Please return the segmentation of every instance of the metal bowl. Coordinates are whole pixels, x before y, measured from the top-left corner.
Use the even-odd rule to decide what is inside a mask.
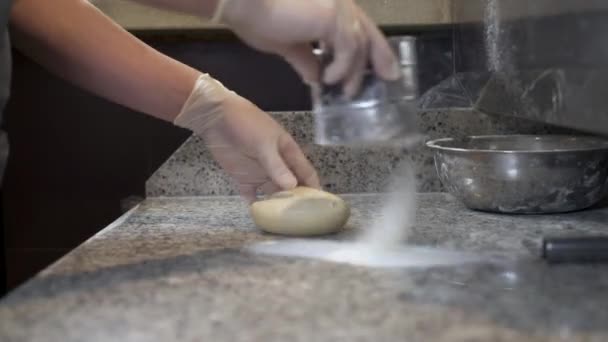
[[[608,172],[608,140],[596,137],[553,135],[538,136],[522,135],[507,135],[505,136],[474,136],[459,140],[448,138],[428,142],[427,146],[434,150],[435,165],[440,179],[449,192],[459,199],[469,208],[484,211],[520,214],[538,214],[568,212],[585,209],[599,202],[606,195]]]

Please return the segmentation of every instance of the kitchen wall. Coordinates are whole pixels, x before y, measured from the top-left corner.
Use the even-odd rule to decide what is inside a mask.
[[[488,0],[355,0],[377,23],[385,27],[393,26],[418,28],[422,26],[436,26],[454,23],[471,22],[478,22],[484,19],[484,10]],[[138,4],[131,0],[89,0],[96,6],[115,20],[124,27],[130,30],[148,30],[155,29],[159,30],[176,29],[212,29],[223,28],[223,26],[211,24],[206,20],[195,16],[176,13],[164,10],[155,9]],[[493,2],[501,7],[501,16],[508,18],[520,18],[526,16],[539,16],[569,13],[575,10],[608,10],[608,4],[603,0],[574,1],[570,0],[535,0],[533,4],[528,0],[498,0]]]
[[[447,24],[451,22],[451,0],[355,0],[378,24],[385,26],[419,26]],[[175,13],[163,10],[153,9],[128,0],[92,0],[91,2],[123,26],[131,30],[172,29],[201,29],[220,28],[224,26],[210,24],[207,20],[198,18],[194,16]]]

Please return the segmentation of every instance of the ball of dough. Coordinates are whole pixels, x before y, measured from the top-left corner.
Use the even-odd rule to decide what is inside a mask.
[[[256,225],[262,230],[270,233],[294,236],[311,236],[328,234],[337,232],[344,226],[350,215],[350,208],[346,202],[339,197],[330,193],[307,187],[298,187],[291,190],[276,193],[267,199],[253,203],[250,208],[251,215]]]

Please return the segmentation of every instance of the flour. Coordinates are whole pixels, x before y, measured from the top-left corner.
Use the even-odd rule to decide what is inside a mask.
[[[504,66],[503,55],[502,57],[503,52],[501,46],[502,41],[501,40],[502,26],[500,20],[500,6],[497,0],[487,0],[484,15],[485,39],[486,52],[488,60],[488,66],[490,71],[501,72]]]
[[[372,249],[380,249],[393,248],[398,246],[406,240],[410,233],[411,229],[415,222],[416,206],[416,181],[414,168],[410,160],[406,159],[398,166],[392,176],[392,180],[388,187],[389,193],[381,210],[380,215],[371,225],[371,229],[366,230],[364,234],[360,237],[360,242],[368,246]]]
[[[289,239],[255,244],[247,248],[252,252],[266,255],[285,256],[315,259],[338,263],[378,268],[416,268],[453,265],[477,262],[481,261],[480,256],[459,252],[426,247],[404,246],[382,249],[370,246],[370,244],[363,242],[346,242],[322,240]]]
[[[384,268],[425,267],[462,264],[481,261],[480,257],[472,254],[427,247],[408,246],[404,244],[411,233],[411,229],[415,223],[416,199],[416,187],[414,169],[410,161],[405,161],[396,170],[392,177],[392,181],[389,186],[390,191],[378,217],[370,226],[356,241],[346,242],[342,241],[294,239],[273,241],[255,244],[246,248],[251,252],[268,255],[307,258],[361,266]]]

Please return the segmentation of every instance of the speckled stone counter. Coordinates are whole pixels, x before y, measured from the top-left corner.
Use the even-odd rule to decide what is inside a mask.
[[[383,148],[367,149],[332,147],[324,147],[313,144],[313,117],[311,112],[276,112],[271,115],[287,129],[303,148],[318,171],[324,188],[335,193],[367,193],[384,191],[391,174],[397,164],[404,158],[411,158],[416,168],[418,192],[439,192],[443,189],[437,176],[431,151],[423,146],[409,151]],[[238,193],[235,186],[214,161],[200,138],[192,137],[181,146],[150,178],[146,184],[147,197],[174,196],[234,195]],[[456,138],[472,135],[497,134],[540,134],[566,132],[569,130],[552,127],[516,118],[496,117],[468,110],[424,112],[419,114],[419,131],[431,139],[450,137]]]
[[[436,245],[508,256],[503,263],[422,269],[380,270],[301,259],[251,255],[241,249],[249,243],[278,238],[260,233],[252,224],[243,204],[234,197],[148,199],[137,208],[21,287],[0,302],[0,341],[369,341],[608,341],[608,266],[547,266],[536,258],[536,248],[540,237],[546,234],[608,233],[608,208],[557,216],[504,216],[468,211],[446,194],[422,194],[420,198],[418,221],[409,241],[422,245]],[[331,238],[349,239],[377,214],[381,197],[372,194],[345,196],[353,207],[353,215],[345,232]]]

